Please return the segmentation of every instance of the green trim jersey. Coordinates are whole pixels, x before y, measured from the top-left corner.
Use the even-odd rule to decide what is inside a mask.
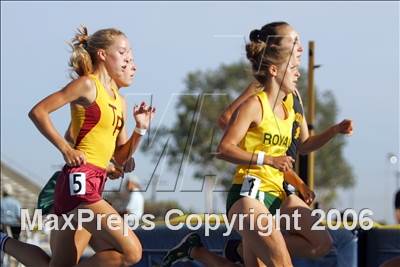
[[[295,114],[295,119],[293,123],[292,134],[292,141],[290,147],[288,148],[287,155],[292,157],[295,161],[297,157],[297,151],[300,140],[301,126],[303,122],[304,111],[301,103],[300,98],[297,94],[291,94],[293,97],[293,107]]]
[[[262,106],[263,115],[261,123],[255,127],[250,127],[238,146],[248,152],[256,154],[261,151],[265,152],[265,155],[276,157],[279,156],[285,156],[292,140],[292,129],[295,118],[295,114],[293,108],[293,95],[289,94],[283,104],[286,111],[286,119],[281,119],[275,116],[271,107],[266,93],[263,91],[256,94]],[[269,165],[238,165],[233,180],[233,184],[242,184],[244,180],[244,176],[249,175],[254,176],[260,179],[259,191],[267,192],[284,200],[285,194],[283,187],[283,172]]]

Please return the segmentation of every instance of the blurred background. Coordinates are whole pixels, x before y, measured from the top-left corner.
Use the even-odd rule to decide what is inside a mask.
[[[1,182],[11,184],[23,207],[34,207],[38,192],[55,171],[63,166],[63,157],[37,130],[27,116],[28,112],[40,99],[61,88],[70,81],[68,68],[69,42],[80,25],[86,25],[90,33],[102,28],[117,27],[127,34],[133,48],[134,59],[138,69],[132,86],[121,90],[131,108],[142,100],[157,106],[157,114],[150,132],[135,155],[136,167],[134,174],[143,191],[145,202],[145,213],[161,212],[174,206],[189,212],[225,212],[225,196],[223,192],[233,172],[233,166],[211,157],[223,132],[215,126],[215,119],[226,106],[245,86],[251,78],[245,56],[244,47],[250,31],[272,21],[287,21],[298,31],[305,50],[302,59],[302,79],[298,87],[306,100],[308,54],[308,41],[315,41],[315,63],[322,66],[315,70],[316,106],[316,133],[345,118],[353,119],[355,130],[352,136],[337,137],[316,155],[315,178],[316,193],[322,209],[334,208],[341,210],[352,208],[358,212],[365,207],[374,211],[373,220],[385,224],[394,224],[394,195],[400,184],[399,111],[399,2],[389,2],[199,2],[1,2]],[[64,107],[51,115],[55,126],[63,134],[69,121],[69,107]],[[107,185],[107,190],[114,191],[121,187],[122,180],[114,180]],[[129,133],[134,129],[133,116],[128,118]]]

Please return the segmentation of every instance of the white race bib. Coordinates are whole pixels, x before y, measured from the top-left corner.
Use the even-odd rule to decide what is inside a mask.
[[[258,192],[261,180],[257,177],[249,175],[245,175],[244,178],[240,193],[240,195],[247,197],[254,198],[256,198],[257,192]]]
[[[69,182],[70,194],[71,196],[76,195],[84,195],[86,192],[86,174],[82,172],[76,172],[74,173],[70,173],[69,176]]]

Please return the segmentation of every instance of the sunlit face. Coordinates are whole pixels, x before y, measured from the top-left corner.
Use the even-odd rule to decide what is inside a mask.
[[[302,52],[304,51],[300,40],[299,34],[290,26],[283,26],[278,29],[279,35],[284,35],[285,37],[282,41],[282,45],[292,48],[294,44],[294,46],[293,53],[293,57],[297,60],[293,63],[299,65],[300,65]]]
[[[128,75],[126,69],[133,69],[129,66],[131,66],[132,55],[130,45],[128,40],[124,35],[120,35],[115,38],[113,44],[106,49],[104,55],[104,63],[108,73],[113,80],[116,81],[118,87],[125,86],[129,85],[132,81],[133,75],[130,70]],[[125,79],[127,74],[129,77],[129,79]]]
[[[299,34],[290,26],[283,26],[278,29],[279,36],[280,35],[286,36],[282,40],[281,46],[282,45],[290,49],[293,49],[293,53],[290,59],[289,64],[283,64],[277,68],[280,68],[276,77],[278,83],[282,85],[281,89],[286,95],[295,91],[297,86],[297,82],[300,77],[299,67],[300,65],[302,52],[304,51],[300,40]]]
[[[279,68],[278,73],[276,77],[277,82],[281,85],[281,90],[286,94],[292,93],[296,90],[297,84],[297,82],[300,77],[299,66],[297,63],[297,58],[293,57],[290,61],[288,65],[286,64],[282,64]]]
[[[114,79],[118,88],[124,87],[128,87],[132,82],[136,71],[136,65],[134,64],[132,52],[130,49],[129,54],[129,58],[127,63],[121,67],[121,71]]]

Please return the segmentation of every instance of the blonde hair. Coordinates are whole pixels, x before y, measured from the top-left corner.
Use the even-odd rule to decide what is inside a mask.
[[[269,67],[273,65],[279,66],[288,61],[292,53],[293,47],[284,46],[281,44],[283,37],[279,35],[278,28],[282,26],[290,26],[285,22],[276,22],[265,25],[261,30],[256,29],[251,32],[249,37],[250,41],[246,46],[246,55],[252,66],[253,75],[262,86],[270,78]]]
[[[106,49],[112,45],[116,36],[126,36],[123,32],[117,29],[111,28],[98,30],[94,34],[90,35],[88,33],[87,27],[83,26],[77,29],[77,32],[71,42],[72,51],[69,63],[72,72],[71,77],[78,76],[79,77],[93,73],[94,69],[97,64],[97,51],[100,49]]]

